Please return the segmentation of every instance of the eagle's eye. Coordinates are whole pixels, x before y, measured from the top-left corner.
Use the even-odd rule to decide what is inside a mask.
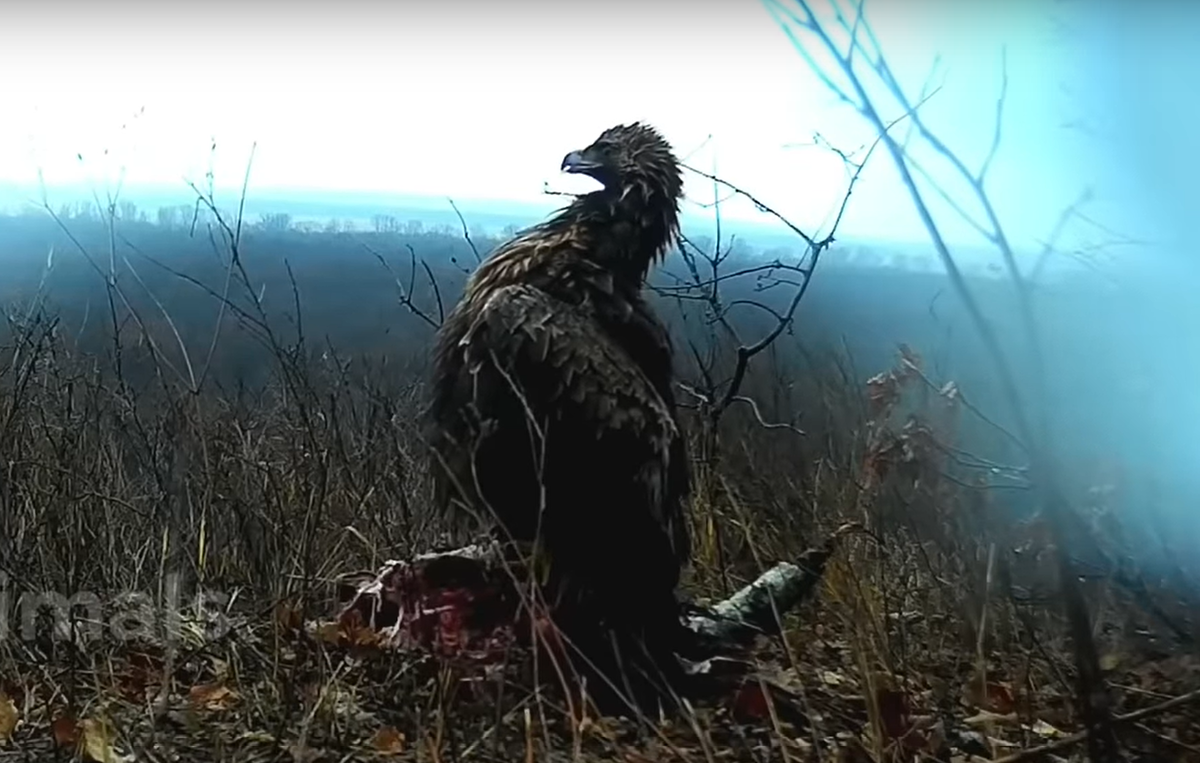
[[[612,162],[617,153],[617,147],[613,144],[609,142],[602,142],[595,145],[595,147],[598,157],[607,162]]]

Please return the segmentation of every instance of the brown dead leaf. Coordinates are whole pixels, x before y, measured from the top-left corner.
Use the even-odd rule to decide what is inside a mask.
[[[164,663],[161,656],[142,651],[128,655],[126,663],[113,673],[113,684],[118,693],[127,700],[139,702],[144,700],[148,689],[154,685],[161,684],[164,679]]]
[[[404,752],[406,740],[405,735],[392,726],[385,726],[376,731],[372,740],[372,745],[377,752],[386,755],[398,755]]]
[[[51,731],[56,744],[61,748],[75,747],[79,740],[81,731],[77,720],[71,714],[62,714],[51,723]]]
[[[997,714],[1006,715],[1016,711],[1016,701],[1008,684],[990,681],[984,683],[977,673],[964,687],[964,693],[967,701],[971,706]]]
[[[349,635],[349,642],[351,646],[363,648],[368,647],[380,647],[383,643],[383,637],[379,632],[368,628],[359,628]]]
[[[281,630],[289,632],[298,632],[303,626],[303,614],[300,608],[289,602],[281,601],[275,606],[275,619],[277,624]]]
[[[980,705],[983,709],[1003,715],[1015,712],[1016,708],[1016,701],[1010,689],[1005,684],[988,682],[985,687]]]
[[[201,709],[215,711],[227,710],[235,704],[239,697],[235,691],[220,683],[194,685],[189,691],[189,699],[194,706]]]
[[[742,722],[766,720],[770,718],[769,700],[763,690],[762,685],[756,682],[748,681],[741,685],[731,700],[730,712],[734,718]]]
[[[341,616],[338,620],[321,622],[316,626],[314,634],[317,639],[330,645],[356,647],[376,647],[382,645],[385,639],[381,632],[364,623],[360,614],[355,610],[351,610]]]
[[[6,693],[0,691],[0,744],[6,743],[11,737],[20,719],[19,712],[13,699]]]

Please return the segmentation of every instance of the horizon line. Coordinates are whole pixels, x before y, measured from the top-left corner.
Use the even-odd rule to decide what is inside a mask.
[[[350,200],[367,205],[374,203],[386,206],[385,202],[407,202],[413,207],[426,211],[454,212],[454,207],[475,207],[474,211],[489,214],[488,210],[479,210],[480,206],[519,208],[528,218],[542,217],[561,207],[563,203],[551,201],[549,193],[544,201],[521,197],[502,198],[483,196],[356,188],[301,186],[255,186],[252,181],[246,189],[245,203],[259,206],[264,203],[293,201],[310,203],[325,197],[333,207]],[[92,198],[101,190],[86,182],[46,183],[0,179],[0,197],[6,191],[33,192],[26,203],[40,207],[39,196],[43,190],[73,192]],[[769,213],[758,211],[755,216],[722,213],[723,224],[733,227],[750,227],[759,229],[758,235],[800,238],[783,223]],[[118,197],[130,192],[166,196],[194,197],[194,191],[185,178],[176,185],[164,183],[120,183]],[[873,235],[845,234],[835,236],[835,240],[849,244],[930,246],[931,242],[923,237],[919,239]],[[681,210],[681,219],[692,218],[693,222],[714,220],[717,214],[710,208],[699,206],[693,210]],[[243,184],[213,183],[212,192],[217,196],[232,195],[240,200]],[[983,243],[956,243],[958,247],[987,248]]]

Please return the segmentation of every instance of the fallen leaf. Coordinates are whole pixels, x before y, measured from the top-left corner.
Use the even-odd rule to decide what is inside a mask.
[[[1039,719],[1034,723],[1030,729],[1032,732],[1044,738],[1057,738],[1062,736],[1063,732],[1045,721]]]
[[[392,726],[386,726],[377,730],[374,735],[372,742],[373,746],[377,752],[387,755],[398,755],[404,752],[406,739],[405,735]]]
[[[1103,671],[1110,672],[1117,669],[1121,663],[1121,659],[1120,655],[1113,653],[1109,653],[1102,656],[1100,660],[1100,666]]]
[[[10,739],[19,721],[19,712],[12,698],[5,693],[0,692],[0,743],[5,743]]]
[[[983,708],[1000,714],[1008,714],[1016,711],[1016,701],[1010,688],[1005,684],[989,682],[986,687]]]
[[[160,684],[164,679],[163,672],[164,668],[163,661],[159,656],[143,652],[136,652],[129,655],[126,664],[114,673],[113,678],[115,688],[126,699],[139,702],[144,700],[148,689],[154,684]]]
[[[81,726],[80,751],[85,759],[97,763],[119,763],[125,759],[116,753],[113,747],[114,734],[111,725],[104,721],[91,718],[83,720]]]
[[[78,743],[80,732],[80,728],[76,719],[71,714],[65,714],[56,718],[51,724],[51,731],[56,744],[60,747],[73,747]]]
[[[1001,714],[992,712],[986,710],[982,710],[973,716],[964,719],[962,723],[973,726],[979,726],[989,724],[1009,724],[1016,723],[1018,720],[1016,713]]]
[[[228,662],[219,658],[213,657],[209,660],[213,670],[213,674],[218,680],[227,678],[230,673],[230,667]]]
[[[1011,690],[1007,684],[995,682],[983,682],[977,673],[964,687],[964,692],[968,703],[974,707],[1000,714],[1006,714],[1014,712],[1016,708],[1016,702]]]
[[[319,641],[332,645],[337,645],[341,643],[342,637],[342,629],[338,622],[321,622],[315,630],[315,634]]]
[[[741,686],[733,697],[730,710],[734,718],[744,722],[751,720],[758,721],[768,719],[770,715],[768,700],[764,693],[760,684],[748,681]]]
[[[238,699],[237,693],[223,684],[203,684],[192,687],[189,691],[189,698],[193,705],[203,709],[216,711],[229,709]]]
[[[280,601],[275,608],[275,616],[276,622],[281,630],[292,632],[299,631],[303,626],[303,615],[302,610],[289,602]]]
[[[374,647],[381,646],[386,640],[381,632],[365,624],[360,613],[356,610],[351,610],[340,616],[338,620],[321,622],[315,627],[315,635],[320,641],[337,646],[364,647]]]

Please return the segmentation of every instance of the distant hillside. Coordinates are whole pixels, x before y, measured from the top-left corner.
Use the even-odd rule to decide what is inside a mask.
[[[287,215],[289,224],[311,230],[335,227],[342,230],[379,231],[419,228],[460,231],[464,220],[473,235],[497,236],[537,223],[569,201],[561,196],[547,196],[544,203],[483,199],[454,199],[419,195],[297,189],[255,189],[245,198],[245,219],[255,222],[271,216]],[[826,261],[826,267],[883,267],[922,272],[942,272],[942,267],[930,245],[841,237]],[[760,221],[722,220],[722,236],[727,243],[731,237],[771,257],[795,255],[804,249],[804,242],[781,222],[764,213]],[[159,208],[194,208],[195,194],[183,184],[171,187],[127,187],[121,190],[120,201],[132,205],[154,223]],[[955,254],[964,270],[978,277],[1002,276],[999,262],[992,249],[955,247]],[[0,209],[19,212],[40,204],[40,191],[36,188],[0,184]],[[91,189],[64,186],[48,190],[51,209],[95,203]],[[712,237],[715,230],[713,215],[708,211],[684,208],[683,227],[688,236]],[[217,189],[217,203],[232,219],[239,203],[239,189]],[[1063,271],[1062,259],[1049,263],[1048,275]],[[461,221],[453,206],[463,215]],[[1036,256],[1025,257],[1031,263]]]

